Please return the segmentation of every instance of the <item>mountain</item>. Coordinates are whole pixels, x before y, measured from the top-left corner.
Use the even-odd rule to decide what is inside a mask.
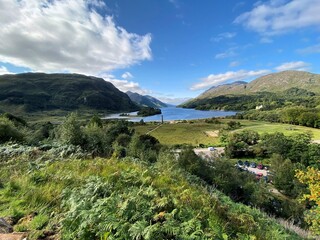
[[[226,95],[231,93],[229,92],[238,92],[245,88],[245,86],[249,83],[242,81],[237,81],[229,84],[225,84],[217,86],[212,87],[203,93],[199,96],[196,98],[205,98],[215,96]]]
[[[13,75],[4,75],[0,76],[0,111],[7,111],[32,112],[54,110],[58,109],[70,111],[81,109],[109,111],[135,111],[140,108],[124,93],[119,90],[112,84],[101,78],[94,77],[77,74],[56,74],[34,73],[24,73]]]
[[[258,78],[248,83],[246,82],[240,81],[213,87],[209,89],[197,97],[186,102],[181,105],[183,107],[207,109],[213,108],[214,109],[223,107],[224,104],[228,102],[229,106],[231,101],[233,102],[231,105],[242,100],[250,101],[259,97],[263,97],[267,98],[271,96],[276,99],[281,95],[281,97],[288,93],[295,93],[295,97],[299,97],[299,93],[306,96],[315,95],[320,95],[320,75],[302,71],[284,71],[282,72],[269,74]],[[238,106],[237,108],[232,108],[235,110],[240,110]]]
[[[167,107],[167,104],[166,104],[155,98],[151,96],[147,95],[140,95],[140,94],[129,91],[126,92],[126,93],[130,98],[132,101],[142,106],[156,108]]]
[[[269,74],[265,76],[260,77],[248,83],[240,81],[241,82],[235,82],[231,84],[226,84],[211,88],[196,98],[205,98],[225,95],[229,95],[248,94],[258,92],[279,92],[287,90],[291,88],[298,88],[307,90],[315,93],[320,94],[320,74],[315,74],[307,72],[301,71],[290,71],[284,71],[282,72]]]

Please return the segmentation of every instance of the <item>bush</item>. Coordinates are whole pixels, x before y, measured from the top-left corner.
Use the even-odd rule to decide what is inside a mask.
[[[80,124],[78,120],[78,116],[76,113],[72,113],[68,115],[66,119],[60,127],[59,130],[60,140],[65,144],[79,145],[80,147],[83,143],[83,135],[82,131],[80,127]]]
[[[86,151],[90,152],[93,156],[111,156],[112,152],[112,148],[109,142],[108,141],[107,136],[106,129],[102,128],[97,124],[90,124],[84,128],[83,129],[83,136],[84,140],[83,147]]]
[[[158,140],[152,136],[148,135],[135,135],[132,139],[129,145],[128,150],[128,155],[134,157],[138,158],[141,160],[148,162],[154,162],[157,160],[157,156],[161,147],[161,146]]]
[[[23,135],[18,129],[10,120],[4,117],[0,117],[0,143],[3,143],[9,141],[15,141],[20,142],[24,140],[24,136]]]
[[[30,228],[36,230],[40,230],[44,228],[46,226],[49,221],[49,217],[47,215],[43,215],[42,214],[35,216],[29,224]]]

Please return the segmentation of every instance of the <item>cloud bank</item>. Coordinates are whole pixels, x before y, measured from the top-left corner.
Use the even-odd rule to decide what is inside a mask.
[[[2,66],[0,66],[0,75],[9,74],[14,74],[12,73],[9,71],[8,71],[6,67]]]
[[[127,72],[122,75],[122,78],[124,79],[118,79],[114,76],[110,74],[101,74],[97,77],[100,77],[109,82],[110,82],[121,91],[124,92],[125,92],[129,91],[138,93],[142,95],[145,95],[153,93],[149,90],[144,89],[140,87],[139,83],[132,81],[128,80],[126,73],[129,73]]]
[[[298,61],[294,62],[287,62],[282,64],[275,68],[275,70],[280,71],[292,70],[305,71],[309,70],[310,64],[307,63],[302,61]]]
[[[262,35],[269,36],[286,33],[286,32],[304,28],[309,27],[318,27],[320,23],[320,7],[319,0],[270,0],[266,2],[261,2],[254,7],[251,11],[243,13],[235,19],[234,23],[241,24],[245,27],[249,29],[257,32]]]
[[[313,45],[302,49],[298,49],[297,52],[301,54],[313,54],[320,53],[320,44],[315,44],[317,45]]]
[[[248,70],[240,70],[238,71],[229,71],[225,73],[215,74],[210,74],[209,76],[202,78],[200,82],[195,84],[191,86],[190,90],[204,90],[209,88],[210,87],[219,85],[232,81],[249,80],[255,77],[257,77],[270,73],[270,70],[246,71]]]
[[[108,16],[103,16],[99,14],[99,8],[106,7],[103,1],[97,0],[0,0],[0,62],[6,62],[18,66],[29,68],[35,71],[54,72],[74,72],[94,75],[100,72],[123,68],[152,58],[150,46],[151,40],[151,34],[141,35],[127,32],[124,28],[116,25],[112,17]]]

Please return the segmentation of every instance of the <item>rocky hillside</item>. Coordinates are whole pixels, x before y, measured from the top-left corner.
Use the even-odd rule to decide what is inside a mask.
[[[4,75],[0,76],[0,111],[18,110],[22,113],[44,111],[48,111],[58,109],[70,111],[80,109],[87,109],[107,111],[134,111],[140,108],[124,93],[119,90],[113,85],[100,78],[76,74],[56,74],[34,73],[24,73],[13,75]]]
[[[146,107],[159,108],[163,107],[167,107],[167,104],[166,104],[155,98],[151,96],[147,95],[140,95],[140,94],[128,91],[126,93],[130,98],[132,101],[142,106]]]

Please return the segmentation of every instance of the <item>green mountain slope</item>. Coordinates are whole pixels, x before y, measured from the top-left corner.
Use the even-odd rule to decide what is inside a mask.
[[[132,101],[136,103],[145,107],[159,108],[163,107],[167,107],[167,104],[166,104],[155,98],[151,96],[147,95],[140,95],[140,94],[129,91],[126,92],[126,93],[130,98]]]
[[[301,98],[306,98],[315,95],[320,95],[320,75],[301,71],[284,71],[282,72],[270,74],[256,79],[248,83],[246,82],[235,82],[230,84],[226,84],[211,88],[206,91],[197,97],[181,105],[183,107],[203,109],[220,109],[245,110],[255,108],[257,104],[266,105],[272,104],[278,107],[285,104],[288,98],[295,98],[289,101],[296,101]]]
[[[0,110],[5,111],[19,109],[20,112],[32,112],[53,110],[58,109],[65,110],[90,109],[108,111],[133,111],[139,108],[135,103],[133,103],[127,95],[119,90],[110,83],[100,78],[92,77],[76,74],[56,74],[34,73],[25,73],[14,75],[4,75],[0,76]]]
[[[226,84],[211,88],[203,93],[197,98],[206,98],[210,97],[226,95],[236,94],[247,94],[259,92],[279,92],[287,90],[291,88],[298,88],[307,90],[316,93],[320,94],[320,75],[302,71],[282,71],[284,72],[275,73],[260,77],[254,80],[249,83],[243,82],[235,82],[231,84]]]

